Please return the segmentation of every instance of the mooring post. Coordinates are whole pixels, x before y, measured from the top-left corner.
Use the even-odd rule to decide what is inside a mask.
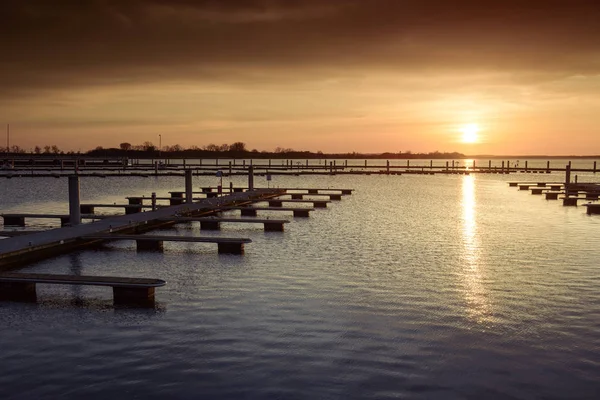
[[[430,160],[430,169],[433,169],[433,160]]]
[[[452,167],[453,171],[455,168],[455,162],[456,161],[452,160]]]
[[[596,169],[597,163],[598,162],[594,161],[593,167],[593,171],[594,175],[596,173]]]
[[[156,203],[157,201],[156,196],[156,192],[152,192],[151,197],[151,201],[152,211],[156,211]]]
[[[525,164],[525,172],[528,172],[528,162],[526,159]]]
[[[566,191],[568,191],[568,187],[566,186],[570,183],[571,177],[571,166],[572,165],[568,164],[565,169],[565,187]]]
[[[510,172],[510,162],[511,161],[507,160],[507,172],[505,172],[509,174]]]
[[[188,204],[193,202],[193,197],[192,174],[192,170],[190,169],[186,169],[185,172],[185,186],[186,198],[185,200]]]
[[[365,163],[365,168],[367,168],[367,161],[365,158],[365,162],[364,165]]]
[[[388,176],[390,172],[390,163],[388,159],[387,161],[387,172]]]
[[[492,162],[490,159],[488,162],[488,172],[491,171],[492,165],[491,167]]]
[[[156,161],[154,162],[155,172],[156,177],[158,174],[158,161]]]
[[[253,174],[254,168],[251,164],[248,169],[248,186],[249,190],[254,190],[254,176]]]
[[[550,161],[547,161],[547,165],[546,172],[549,173],[550,171]]]
[[[229,161],[229,174],[231,177],[232,173],[232,163],[233,162]]]
[[[446,161],[446,171],[448,171],[449,163],[450,162]]]
[[[76,176],[69,176],[68,180],[69,198],[69,221],[72,227],[81,224],[80,198],[80,190],[79,177],[75,175]]]

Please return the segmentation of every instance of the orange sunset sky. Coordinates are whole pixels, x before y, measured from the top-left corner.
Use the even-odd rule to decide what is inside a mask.
[[[28,149],[36,145],[57,145],[63,150],[85,151],[97,146],[116,147],[122,142],[158,144],[160,134],[164,145],[200,146],[243,141],[249,149],[270,150],[279,147],[325,152],[456,151],[468,154],[510,154],[587,155],[600,153],[600,1],[571,1],[321,0],[114,0],[3,0],[0,6],[0,86],[0,122],[10,125],[10,143]]]

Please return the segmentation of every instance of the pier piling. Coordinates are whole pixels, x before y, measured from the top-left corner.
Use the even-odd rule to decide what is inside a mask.
[[[80,195],[80,188],[79,177],[75,175],[76,176],[69,176],[68,180],[69,198],[69,214],[70,216],[69,221],[72,227],[81,224]]]
[[[192,175],[192,171],[191,169],[187,169],[186,171],[185,169],[185,179],[186,203],[192,203],[193,201],[193,194]]]

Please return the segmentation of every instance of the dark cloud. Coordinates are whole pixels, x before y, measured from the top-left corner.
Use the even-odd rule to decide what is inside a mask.
[[[309,79],[312,74],[335,75],[337,71],[383,69],[407,73],[443,70],[491,70],[533,74],[598,74],[600,68],[600,1],[533,0],[527,1],[339,0],[333,1],[311,0],[129,0],[3,0],[0,7],[3,22],[0,26],[0,83],[3,94],[71,85],[101,85],[138,82],[193,80],[268,80],[278,76],[282,79]]]

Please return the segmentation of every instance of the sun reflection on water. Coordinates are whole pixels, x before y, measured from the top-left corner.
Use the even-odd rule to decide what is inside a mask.
[[[463,253],[463,266],[462,273],[465,286],[464,294],[467,305],[467,312],[470,319],[480,324],[488,324],[492,322],[492,309],[486,289],[483,283],[483,264],[481,260],[476,213],[475,178],[473,175],[463,176],[462,187],[462,231]]]

